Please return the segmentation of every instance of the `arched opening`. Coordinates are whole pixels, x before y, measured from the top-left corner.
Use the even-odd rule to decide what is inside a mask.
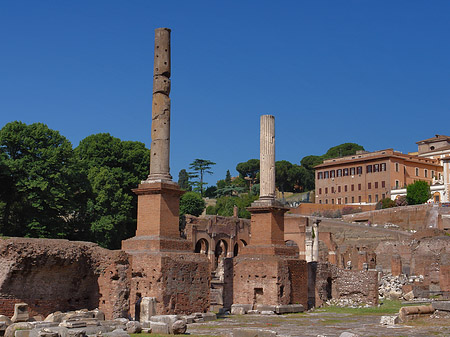
[[[207,254],[208,252],[209,244],[207,240],[205,239],[201,239],[199,240],[198,240],[195,246],[195,253]]]
[[[227,256],[228,246],[227,242],[226,241],[221,239],[221,240],[218,241],[215,248],[215,254],[216,258],[225,257]]]
[[[327,300],[333,299],[332,298],[332,281],[331,277],[328,277],[327,280],[326,288]]]
[[[239,250],[239,244],[237,243],[235,243],[233,251],[233,255],[235,258],[238,254]]]

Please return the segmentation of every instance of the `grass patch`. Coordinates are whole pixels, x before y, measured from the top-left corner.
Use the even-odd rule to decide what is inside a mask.
[[[321,312],[341,314],[348,314],[357,316],[362,315],[390,315],[398,313],[401,307],[408,306],[413,306],[417,304],[404,304],[403,305],[401,301],[385,300],[379,304],[382,304],[376,307],[360,308],[341,307],[335,306],[330,306],[324,307],[314,310],[314,312]]]

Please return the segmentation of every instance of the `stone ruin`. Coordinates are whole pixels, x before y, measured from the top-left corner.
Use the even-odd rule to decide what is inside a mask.
[[[348,298],[376,304],[378,297],[376,271],[345,270],[335,266],[338,251],[329,233],[319,231],[319,222],[315,219],[310,227],[308,220],[286,215],[287,209],[275,200],[275,177],[274,116],[267,115],[261,116],[261,183],[260,198],[250,206],[251,222],[234,217],[218,231],[219,223],[210,221],[203,232],[188,221],[186,239],[181,237],[178,229],[179,199],[183,192],[171,178],[169,164],[170,136],[170,29],[158,28],[155,34],[155,48],[152,117],[152,137],[150,175],[134,191],[138,197],[137,236],[122,242],[122,251],[109,251],[91,243],[62,240],[24,239],[14,238],[0,241],[0,313],[9,316],[19,315],[22,303],[27,303],[27,313],[39,323],[44,316],[57,312],[59,328],[84,328],[90,326],[109,326],[101,334],[126,331],[129,319],[133,318],[155,331],[173,332],[175,321],[191,322],[210,319],[214,316],[207,313],[212,302],[219,308],[230,309],[236,313],[269,311],[279,313],[296,312],[319,305],[333,297]],[[48,329],[48,335],[55,333],[56,325],[29,324],[33,328]],[[166,324],[160,331],[157,327],[157,319]],[[85,307],[83,312],[73,311]],[[99,322],[103,316],[106,323]]]

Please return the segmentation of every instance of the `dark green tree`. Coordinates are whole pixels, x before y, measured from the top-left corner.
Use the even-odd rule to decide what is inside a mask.
[[[144,144],[139,142],[123,141],[106,133],[102,133],[85,137],[74,151],[81,164],[82,170],[88,177],[91,188],[91,192],[83,218],[90,226],[89,233],[91,237],[89,239],[96,242],[105,247],[112,249],[120,248],[121,241],[134,235],[136,230],[137,198],[132,191],[139,183],[147,177],[149,170],[149,151]]]
[[[231,176],[231,174],[229,170],[227,170],[225,180],[226,185],[230,185],[232,181]]]
[[[80,207],[79,203],[85,194],[85,187],[86,177],[80,174],[74,157],[71,143],[56,131],[52,130],[42,123],[36,123],[29,125],[16,121],[6,124],[0,131],[0,163],[2,186],[0,209],[2,222],[0,226],[0,232],[5,235],[56,238],[72,238],[75,234],[71,221],[77,217]]]
[[[200,216],[205,208],[205,202],[199,193],[193,192],[187,192],[181,196],[180,201],[180,215],[183,215],[188,214],[196,216]]]
[[[238,216],[241,218],[245,218],[250,219],[251,215],[246,208],[250,206],[252,202],[256,200],[258,197],[251,194],[246,193],[239,196],[223,196],[217,199],[216,206],[210,207],[207,208],[207,214],[214,215],[229,216],[233,215],[234,206],[238,206]]]
[[[217,188],[216,186],[208,186],[204,192],[204,197],[209,198],[214,198],[216,196]]]
[[[358,151],[364,151],[364,147],[358,144],[354,143],[344,143],[330,148],[323,157],[323,159],[335,158],[340,157],[357,154],[355,153]]]
[[[430,186],[426,181],[417,181],[407,186],[407,191],[406,200],[409,205],[413,205],[426,203],[431,197]]]
[[[284,192],[292,191],[294,187],[293,175],[293,171],[294,167],[293,164],[285,160],[275,161],[275,182],[276,186],[283,195],[284,198]]]
[[[260,160],[258,159],[251,159],[246,162],[244,162],[237,164],[236,169],[239,173],[241,178],[249,178],[250,180],[250,184],[249,186],[253,185],[256,181],[257,180],[257,176],[260,170]]]
[[[200,192],[201,196],[203,196],[203,190],[205,185],[207,185],[207,184],[204,180],[204,175],[207,174],[212,174],[211,167],[217,163],[215,163],[209,160],[200,159],[196,159],[190,164],[189,169],[193,171],[189,174],[192,178],[196,178],[199,180],[193,183],[196,187],[196,190]]]
[[[190,178],[188,173],[185,169],[181,169],[178,176],[178,184],[180,188],[181,189],[187,191],[191,191],[192,189],[189,179]]]

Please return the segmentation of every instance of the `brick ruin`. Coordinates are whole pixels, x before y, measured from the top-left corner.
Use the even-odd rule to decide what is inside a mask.
[[[8,239],[0,242],[0,313],[11,315],[15,303],[27,302],[31,314],[46,315],[57,310],[65,311],[82,308],[102,310],[107,318],[132,317],[136,314],[134,304],[141,298],[153,298],[155,314],[169,314],[207,312],[211,303],[228,309],[233,304],[254,307],[258,306],[301,305],[305,308],[321,305],[329,298],[349,298],[377,304],[377,273],[372,270],[373,255],[346,251],[353,261],[357,253],[357,268],[349,269],[339,268],[340,260],[345,266],[346,262],[329,232],[319,230],[319,220],[285,213],[289,210],[275,200],[275,175],[274,116],[267,115],[261,116],[261,183],[260,198],[249,207],[251,221],[235,218],[210,217],[203,220],[188,216],[184,239],[178,230],[179,200],[183,192],[171,178],[169,166],[170,134],[170,29],[160,28],[155,31],[155,50],[152,113],[152,136],[150,174],[134,191],[138,195],[137,236],[122,242],[122,251],[109,251],[91,243],[36,239]]]

